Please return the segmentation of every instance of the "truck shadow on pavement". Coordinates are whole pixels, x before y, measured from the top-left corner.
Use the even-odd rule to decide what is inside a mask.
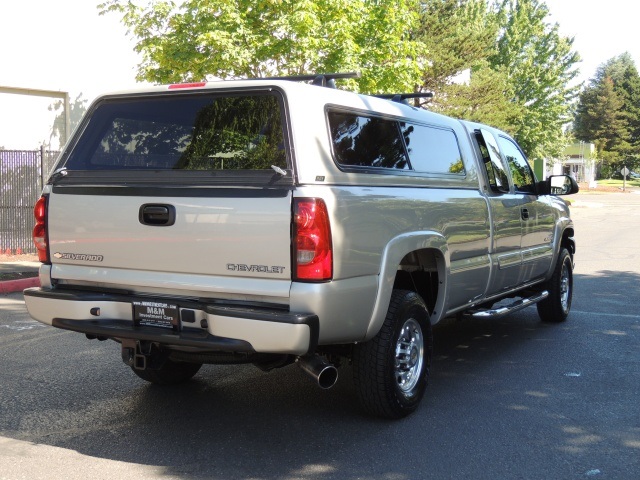
[[[180,386],[160,387],[143,383],[118,360],[118,347],[112,342],[89,342],[81,336],[61,331],[55,339],[70,356],[32,359],[29,372],[7,376],[17,390],[0,394],[3,415],[0,420],[1,436],[74,450],[88,456],[158,467],[164,472],[158,478],[208,479],[371,478],[462,478],[507,478],[528,465],[536,465],[535,477],[562,478],[588,471],[597,451],[617,455],[618,469],[632,464],[640,446],[640,425],[611,424],[612,417],[638,415],[638,406],[628,413],[592,385],[609,377],[608,387],[630,402],[640,394],[637,364],[628,364],[628,371],[607,372],[606,363],[596,365],[594,357],[611,351],[612,342],[621,353],[639,345],[640,319],[631,317],[605,328],[594,314],[586,314],[598,300],[579,293],[574,299],[574,310],[566,324],[555,325],[541,324],[533,307],[498,320],[446,321],[434,328],[435,348],[431,382],[421,408],[409,418],[393,422],[366,417],[359,409],[348,366],[342,366],[338,383],[332,390],[321,391],[293,365],[267,374],[251,366],[205,366],[192,381]],[[603,272],[608,286],[596,288],[602,292],[638,287],[640,275]],[[603,281],[596,276],[576,276],[576,286],[594,288]],[[47,336],[40,330],[28,333],[46,342]],[[65,372],[54,379],[48,378],[55,371]],[[616,331],[625,335],[612,335],[605,332]],[[456,452],[456,461],[447,460]]]

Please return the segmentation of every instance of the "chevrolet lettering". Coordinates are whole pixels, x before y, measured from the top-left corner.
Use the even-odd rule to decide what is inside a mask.
[[[238,264],[227,264],[227,270],[231,271],[244,272],[253,272],[268,273],[279,274],[284,272],[285,267],[279,266],[254,265]]]

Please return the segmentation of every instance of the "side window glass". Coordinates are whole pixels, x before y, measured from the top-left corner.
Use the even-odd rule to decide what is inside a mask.
[[[499,137],[498,141],[509,166],[516,191],[524,193],[536,194],[535,178],[530,166],[522,153],[515,143],[506,137]]]
[[[409,167],[397,122],[376,117],[368,117],[351,113],[339,112],[329,112],[328,116],[332,143],[336,161],[343,166],[366,167],[407,170]]]
[[[484,164],[491,189],[496,192],[504,193],[509,192],[509,187],[508,176],[506,172],[505,166],[502,160],[498,146],[494,136],[488,131],[483,129],[475,131],[476,137],[483,159]]]
[[[404,123],[400,123],[401,128],[405,141],[412,169],[419,172],[442,174],[464,174],[465,170],[458,144],[457,139],[453,131],[440,128]]]

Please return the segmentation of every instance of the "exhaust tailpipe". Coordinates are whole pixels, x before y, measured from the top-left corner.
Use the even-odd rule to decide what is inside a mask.
[[[296,358],[296,362],[302,370],[315,380],[320,388],[324,389],[328,389],[335,385],[338,377],[338,372],[335,366],[327,362],[324,358],[317,355],[307,355]]]

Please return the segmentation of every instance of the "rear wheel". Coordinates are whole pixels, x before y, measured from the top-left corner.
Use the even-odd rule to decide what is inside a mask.
[[[432,342],[431,327],[427,310],[421,297],[415,292],[404,290],[394,290],[387,315],[381,329],[375,337],[369,341],[355,346],[354,355],[354,383],[362,405],[369,413],[386,418],[401,418],[415,411],[423,397],[428,381],[432,351]]]
[[[545,286],[549,293],[548,297],[537,304],[537,308],[539,316],[543,322],[558,323],[565,321],[571,308],[573,288],[573,262],[570,253],[566,248],[562,248],[559,255],[553,275]]]
[[[164,385],[169,385],[182,383],[189,380],[198,372],[202,365],[201,363],[196,363],[178,362],[166,359],[159,368],[147,368],[142,370],[131,367],[134,373],[142,379],[155,384]]]

